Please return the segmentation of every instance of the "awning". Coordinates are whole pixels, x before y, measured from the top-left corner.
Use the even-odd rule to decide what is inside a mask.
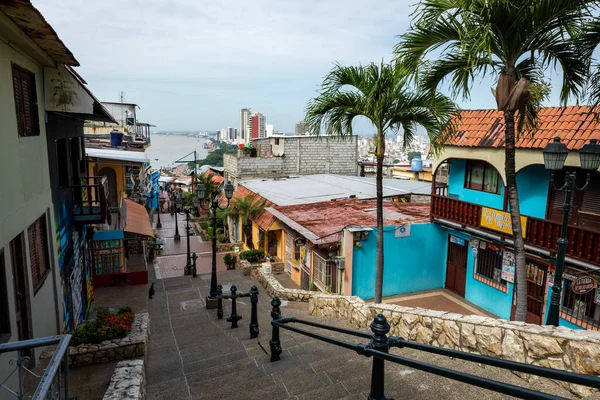
[[[144,206],[136,203],[129,199],[125,199],[126,212],[125,225],[124,231],[150,237],[154,236],[154,231],[153,231],[149,216]]]
[[[114,150],[111,149],[85,148],[86,154],[89,157],[104,159],[119,160],[132,162],[145,163],[149,162],[149,160],[145,153],[140,151]]]

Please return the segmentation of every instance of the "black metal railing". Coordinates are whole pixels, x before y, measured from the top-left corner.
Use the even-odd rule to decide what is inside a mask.
[[[256,286],[252,286],[249,292],[243,293],[237,293],[237,287],[234,285],[231,286],[229,295],[223,295],[223,288],[220,283],[217,287],[217,319],[223,319],[223,306],[222,299],[230,299],[232,302],[231,311],[232,309],[231,315],[226,320],[232,324],[231,328],[233,329],[238,328],[238,322],[243,317],[237,314],[237,299],[239,298],[250,297],[251,301],[251,321],[249,326],[250,338],[257,338],[259,334],[259,328],[257,314],[257,308],[259,291]]]
[[[282,349],[278,329],[283,328],[333,345],[355,351],[359,354],[369,357],[373,357],[371,384],[369,399],[376,400],[385,400],[384,392],[385,380],[384,362],[388,361],[500,393],[524,399],[564,399],[557,396],[502,382],[430,364],[389,353],[391,347],[408,348],[500,368],[590,387],[600,389],[600,378],[566,371],[537,366],[444,348],[412,342],[399,337],[387,336],[390,330],[390,326],[383,314],[378,314],[370,325],[373,334],[330,326],[291,317],[282,317],[280,309],[281,303],[278,297],[274,297],[271,303],[272,307],[271,315],[272,319],[272,337],[269,343],[271,352],[271,362],[280,360]],[[354,344],[300,329],[289,325],[293,323],[300,324],[371,340],[368,344]]]
[[[16,352],[16,358],[11,360],[11,364],[15,365],[13,369],[8,377],[0,377],[0,391],[4,390],[11,394],[14,398],[21,400],[26,398],[34,400],[51,399],[70,399],[69,392],[69,379],[68,368],[69,364],[68,351],[71,335],[60,335],[48,337],[0,344],[0,354]],[[29,349],[50,346],[57,345],[51,358],[47,366],[41,375],[37,375],[28,368],[29,360]],[[40,379],[35,391],[31,397],[25,395],[24,390],[24,382],[27,374]],[[17,375],[16,388],[10,388],[8,383],[11,376],[16,373]],[[0,393],[0,399],[4,397]]]

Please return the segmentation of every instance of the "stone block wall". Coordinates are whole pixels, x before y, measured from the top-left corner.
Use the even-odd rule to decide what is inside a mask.
[[[563,327],[543,326],[473,315],[469,316],[427,309],[403,307],[398,305],[365,303],[362,299],[352,296],[345,296],[285,288],[273,277],[259,270],[252,271],[253,278],[263,285],[270,296],[291,301],[308,301],[310,315],[348,320],[358,329],[368,329],[375,316],[380,313],[385,316],[391,327],[389,334],[420,343],[472,353],[480,354],[513,361],[590,375],[600,375],[600,331],[574,330]],[[583,386],[561,382],[556,382],[582,398],[594,394],[593,389]],[[518,375],[527,380],[544,379],[524,374]]]
[[[102,400],[141,400],[145,399],[146,386],[144,361],[140,359],[121,361],[117,364],[108,388]]]
[[[129,335],[124,338],[106,341],[96,344],[85,344],[69,347],[69,367],[76,367],[126,359],[140,357],[145,358],[147,349],[149,317],[149,313],[140,313],[136,315]],[[46,350],[40,356],[40,358],[51,358],[54,350]]]

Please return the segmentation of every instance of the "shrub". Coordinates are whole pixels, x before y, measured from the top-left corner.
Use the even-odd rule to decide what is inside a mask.
[[[79,327],[72,333],[71,346],[76,346],[82,344],[97,344],[103,341],[124,338],[130,331],[134,321],[135,315],[130,307],[124,307],[119,309],[116,313],[112,313],[106,308],[98,310],[96,320],[87,322]]]
[[[224,256],[224,262],[227,267],[227,269],[234,269],[237,261],[237,258],[235,254],[230,253],[226,253]]]
[[[201,221],[203,222],[199,222],[198,224],[202,229],[202,230],[206,231],[208,229],[209,225],[210,224],[206,221]]]
[[[218,241],[221,243],[229,243],[229,238],[225,236],[222,236],[218,238]]]
[[[252,263],[256,263],[264,259],[265,254],[264,250],[258,249],[254,249],[256,250],[249,250],[241,252],[239,256],[241,260],[246,260]]]

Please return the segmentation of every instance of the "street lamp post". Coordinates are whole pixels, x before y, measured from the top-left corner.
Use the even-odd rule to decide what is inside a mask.
[[[203,184],[198,184],[196,188],[198,197],[201,200],[199,204],[202,209],[211,211],[212,223],[212,262],[211,277],[210,294],[207,298],[206,304],[207,308],[216,308],[218,291],[217,284],[217,263],[216,259],[217,247],[216,229],[217,211],[219,209],[225,210],[229,205],[229,201],[233,196],[234,188],[230,181],[224,186],[225,197],[228,203],[223,207],[219,206],[218,196],[219,192],[218,190],[212,190],[207,193]]]
[[[565,171],[565,183],[560,187],[556,187],[554,173],[563,169],[567,156],[569,152],[565,144],[561,142],[559,137],[555,137],[553,142],[549,144],[544,148],[543,153],[545,168],[552,171],[550,179],[551,187],[556,191],[565,191],[565,199],[563,205],[563,215],[560,238],[558,240],[555,275],[552,290],[550,305],[546,321],[546,325],[559,326],[559,312],[561,299],[562,281],[566,253],[566,248],[568,244],[567,234],[568,230],[569,215],[571,208],[571,198],[574,190],[582,191],[587,187],[591,179],[591,172],[598,170],[600,166],[600,146],[595,139],[590,140],[590,143],[583,146],[579,152],[581,169],[586,171],[586,183],[581,187],[576,186],[576,172]]]
[[[161,209],[160,198],[161,198],[160,194],[161,194],[160,190],[157,190],[156,194],[157,204],[156,208],[157,212],[157,221],[156,228],[161,230],[162,226],[160,218]]]
[[[170,213],[174,216],[175,220],[175,233],[174,238],[175,242],[180,240],[180,236],[178,226],[178,220],[177,209],[176,211],[177,204],[180,200],[181,193],[179,190],[177,195],[175,192],[175,188],[172,192],[172,213]]]

